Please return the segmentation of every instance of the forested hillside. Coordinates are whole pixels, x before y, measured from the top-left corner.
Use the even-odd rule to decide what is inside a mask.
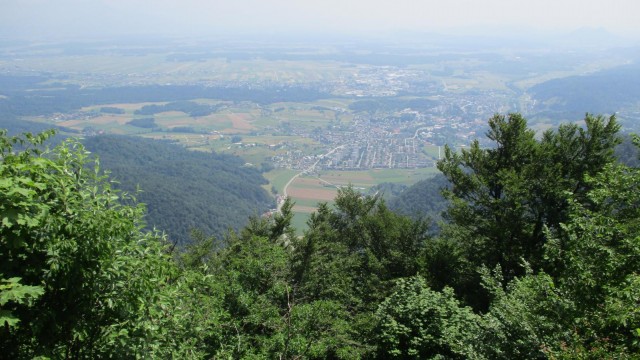
[[[537,101],[536,110],[551,116],[566,116],[570,118],[582,115],[585,111],[597,113],[613,113],[617,110],[633,105],[637,105],[640,94],[640,66],[633,64],[613,68],[589,74],[550,80],[534,86],[529,91]]]
[[[616,118],[587,115],[583,124],[564,124],[538,138],[520,114],[490,118],[488,137],[495,146],[482,149],[477,141],[458,153],[448,148],[438,165],[450,186],[445,191],[447,224],[433,237],[427,223],[393,213],[377,195],[363,195],[352,188],[341,188],[333,206],[321,203],[302,238],[293,236],[291,202],[272,218],[253,218],[245,228],[222,239],[198,234],[189,246],[172,252],[160,235],[140,231],[142,209],[114,189],[94,171],[81,145],[71,140],[52,151],[38,152],[47,135],[12,138],[0,133],[0,257],[0,322],[0,346],[5,357],[16,359],[47,358],[163,358],[384,359],[636,359],[640,353],[640,169],[620,164],[613,153],[620,140]],[[26,151],[15,151],[14,144],[30,144]]]
[[[249,217],[258,215],[275,206],[274,201],[261,186],[267,182],[256,168],[245,165],[243,160],[235,156],[219,154],[190,151],[181,146],[164,141],[116,136],[98,136],[87,138],[84,142],[86,148],[99,157],[102,167],[110,172],[110,177],[118,183],[114,186],[136,196],[138,201],[147,204],[147,228],[157,228],[167,232],[170,241],[182,244],[188,243],[191,230],[199,229],[206,234],[222,237],[230,229],[238,230],[246,224]]]
[[[446,178],[440,174],[434,175],[434,177],[417,182],[400,193],[396,196],[389,198],[388,205],[390,209],[403,215],[416,218],[427,217],[435,221],[442,220],[441,214],[446,208],[448,203],[442,194],[442,190],[450,186]]]
[[[626,135],[625,137],[624,135],[620,144],[616,149],[616,156],[620,162],[627,166],[636,167],[640,167],[640,152],[638,148],[634,145],[633,140],[633,136]]]

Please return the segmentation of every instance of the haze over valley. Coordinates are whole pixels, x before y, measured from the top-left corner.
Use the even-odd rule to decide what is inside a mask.
[[[347,359],[635,359],[640,353],[640,237],[640,168],[640,28],[637,23],[640,5],[636,0],[432,1],[156,0],[9,0],[2,3],[0,21],[0,348],[6,358]]]
[[[0,111],[7,128],[24,129],[35,123],[44,128],[54,126],[66,134],[85,137],[106,134],[130,135],[175,141],[190,149],[237,155],[249,165],[271,169],[265,173],[271,185],[264,187],[275,194],[286,194],[296,199],[297,225],[303,229],[306,216],[318,202],[334,199],[338,188],[351,183],[364,190],[387,181],[408,185],[431,175],[446,143],[454,147],[467,146],[474,138],[485,142],[486,120],[496,113],[520,112],[538,132],[563,122],[580,120],[585,113],[616,114],[625,131],[637,130],[640,102],[638,46],[602,29],[581,29],[552,38],[497,36],[474,36],[408,33],[376,38],[349,34],[341,39],[324,35],[308,39],[279,35],[270,37],[220,36],[207,38],[171,37],[143,37],[64,41],[5,40],[0,52]]]

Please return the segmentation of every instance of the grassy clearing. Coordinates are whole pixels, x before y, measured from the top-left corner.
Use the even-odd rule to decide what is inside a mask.
[[[309,218],[310,213],[295,212],[292,221],[292,225],[296,230],[296,235],[303,235],[304,231],[308,230],[307,224],[306,224]]]
[[[305,206],[297,205],[294,207],[294,211],[298,213],[303,214],[305,213],[310,214],[316,212],[317,208],[318,207],[312,206]]]
[[[369,170],[369,172],[375,180],[376,184],[387,182],[397,183],[406,185],[410,185],[422,179],[430,177],[439,172],[436,168],[421,168],[417,169],[379,169]]]
[[[319,203],[324,202],[331,204],[333,203],[333,199],[329,200],[309,199],[303,199],[297,198],[296,197],[295,202],[294,210],[296,210],[296,208],[311,208],[315,210],[317,207]]]
[[[367,188],[385,182],[398,183],[408,185],[412,184],[420,180],[434,175],[438,170],[434,168],[421,168],[417,169],[374,169],[358,171],[323,171],[319,173],[318,177],[330,183],[338,185],[350,185]]]

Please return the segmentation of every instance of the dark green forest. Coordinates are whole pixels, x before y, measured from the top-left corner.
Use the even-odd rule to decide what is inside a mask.
[[[450,186],[449,180],[441,174],[437,174],[432,178],[421,180],[406,189],[395,196],[390,197],[388,201],[388,205],[391,210],[400,214],[414,218],[422,218],[427,217],[435,221],[441,220],[441,214],[447,208],[448,202],[443,196],[442,191]]]
[[[191,243],[181,249],[174,248],[161,233],[144,230],[144,207],[114,188],[80,142],[69,140],[49,151],[43,145],[50,133],[12,137],[1,133],[0,199],[0,322],[0,347],[7,358],[126,358],[424,359],[636,359],[640,352],[640,170],[617,161],[614,151],[621,140],[616,118],[587,115],[582,126],[566,123],[537,137],[519,113],[491,117],[487,136],[494,147],[480,147],[478,140],[459,153],[448,148],[438,166],[449,185],[442,191],[447,203],[443,222],[434,236],[427,221],[393,213],[379,195],[364,195],[351,188],[341,188],[333,206],[322,203],[308,221],[309,229],[299,238],[291,227],[291,201],[271,218],[253,217],[243,229],[215,237],[194,231]]]
[[[129,125],[135,126],[140,128],[153,129],[158,129],[160,128],[157,123],[156,123],[154,118],[150,117],[146,118],[136,118],[129,121],[126,123]]]
[[[200,104],[190,101],[178,101],[160,105],[145,105],[140,109],[133,112],[138,115],[155,115],[159,113],[170,111],[178,111],[183,112],[192,117],[205,116],[209,115],[219,109],[219,106],[215,106]]]
[[[144,219],[148,229],[156,228],[165,231],[170,242],[182,245],[189,242],[191,231],[197,229],[208,235],[223,237],[230,229],[237,230],[245,226],[250,216],[257,216],[274,207],[275,203],[268,193],[260,186],[268,182],[255,167],[246,166],[241,158],[230,155],[204,152],[190,151],[179,145],[168,142],[149,139],[110,135],[85,138],[83,142],[85,147],[99,158],[102,168],[108,171],[115,188],[134,195],[137,200],[146,205],[147,211]]]

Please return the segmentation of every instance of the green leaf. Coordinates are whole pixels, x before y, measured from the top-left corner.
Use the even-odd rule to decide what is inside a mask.
[[[1,326],[6,323],[9,327],[13,327],[17,325],[20,321],[17,317],[13,316],[13,315],[10,311],[6,310],[1,310],[0,308],[0,326]]]

